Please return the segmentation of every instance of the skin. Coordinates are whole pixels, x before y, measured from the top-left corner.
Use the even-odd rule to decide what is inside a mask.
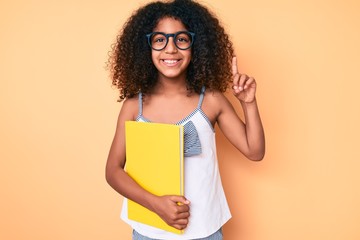
[[[152,51],[152,59],[153,63],[159,72],[159,81],[163,82],[167,82],[168,79],[172,79],[174,81],[185,79],[186,74],[186,70],[191,60],[191,50],[182,51],[177,48],[174,43],[174,40],[171,36],[168,43],[166,47],[163,51]],[[172,18],[166,18],[161,21],[159,21],[158,25],[154,28],[153,32],[175,33],[173,29],[180,29],[182,32],[187,30],[181,22],[177,21]]]
[[[265,152],[265,139],[255,96],[257,84],[254,78],[238,72],[236,57],[234,57],[232,63],[233,85],[233,94],[239,101],[244,112],[245,124],[237,115],[233,107],[224,95],[218,91],[207,91],[204,98],[202,109],[208,117],[214,127],[216,123],[223,133],[234,146],[248,158],[252,160],[261,160]],[[138,113],[138,97],[125,99],[119,115],[115,135],[110,150],[106,166],[106,179],[113,188],[123,196],[140,204],[159,215],[166,223],[178,229],[185,229],[188,223],[190,214],[190,203],[184,196],[156,196],[141,188],[124,170],[126,160],[124,123],[128,120],[135,120]],[[181,120],[192,112],[197,106],[199,95],[194,93],[189,95],[186,89],[186,70],[191,60],[191,50],[180,50],[176,48],[173,38],[169,38],[168,46],[161,51],[152,51],[152,60],[159,72],[158,83],[146,97],[143,106],[143,116],[154,122],[174,124]],[[170,33],[187,30],[180,21],[168,17],[160,20],[154,31]],[[171,63],[164,60],[178,60]]]

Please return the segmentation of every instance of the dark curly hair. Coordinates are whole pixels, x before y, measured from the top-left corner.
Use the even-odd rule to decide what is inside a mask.
[[[120,92],[120,102],[126,98],[130,98],[141,92],[145,94],[150,92],[157,82],[157,76],[158,72],[153,63],[151,57],[151,49],[148,45],[145,35],[153,31],[160,19],[166,17],[171,17],[182,22],[188,31],[194,32],[196,34],[192,49],[192,60],[187,69],[187,88],[189,92],[193,92],[200,93],[202,85],[209,89],[225,92],[231,80],[231,61],[233,54],[233,46],[228,36],[217,18],[205,7],[195,1],[187,0],[173,0],[171,1],[158,1],[147,4],[136,11],[125,23],[112,48],[108,62],[112,83]]]

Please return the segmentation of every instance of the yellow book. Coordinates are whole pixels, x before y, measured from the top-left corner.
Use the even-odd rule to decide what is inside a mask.
[[[184,195],[184,152],[183,148],[184,142],[183,126],[168,124],[128,121],[127,121],[125,123],[126,149],[126,163],[125,170],[139,185],[148,191],[158,196],[167,195]],[[128,218],[132,220],[171,232],[181,234],[183,231],[172,227],[166,224],[158,215],[133,201],[128,200]]]

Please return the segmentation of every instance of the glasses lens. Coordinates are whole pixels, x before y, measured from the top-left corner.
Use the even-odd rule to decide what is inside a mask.
[[[175,40],[175,43],[178,48],[184,50],[190,48],[192,44],[192,37],[190,33],[186,32],[181,32],[177,34],[174,40]]]
[[[164,49],[169,41],[169,37],[173,38],[173,40],[177,48],[183,50],[189,49],[192,45],[193,41],[193,36],[191,33],[187,32],[183,31],[185,32],[180,32],[173,34],[167,34],[159,32],[152,33],[147,35],[149,43],[152,49],[157,50],[159,51]]]
[[[151,45],[152,48],[156,50],[160,50],[164,48],[167,42],[166,36],[164,34],[160,33],[154,33],[156,34],[152,34],[150,41]]]

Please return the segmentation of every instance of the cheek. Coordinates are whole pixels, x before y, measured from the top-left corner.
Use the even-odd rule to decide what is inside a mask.
[[[186,58],[188,62],[191,62],[192,58],[191,50],[190,52],[186,54]]]
[[[152,51],[151,56],[152,62],[155,63],[156,61],[156,52]]]
[[[158,70],[160,69],[159,56],[159,52],[155,51],[152,51],[151,56],[152,63],[154,67]]]
[[[151,57],[153,62],[155,62],[159,60],[160,59],[161,51],[157,51],[153,50],[151,52]]]

